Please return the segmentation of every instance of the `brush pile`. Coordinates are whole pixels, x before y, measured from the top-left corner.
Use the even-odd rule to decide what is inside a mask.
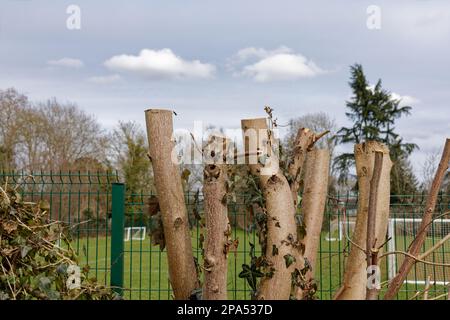
[[[49,208],[48,202],[31,203],[23,201],[21,195],[17,190],[5,186],[0,188],[0,300],[20,300],[24,299],[57,300],[107,300],[117,298],[116,294],[109,288],[99,285],[95,278],[88,278],[89,266],[79,267],[77,261],[77,256],[70,245],[67,229],[62,223],[55,221],[50,221],[48,212]]]

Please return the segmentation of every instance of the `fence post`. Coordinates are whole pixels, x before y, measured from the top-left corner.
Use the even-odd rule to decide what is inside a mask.
[[[124,265],[124,226],[125,204],[125,185],[122,183],[112,183],[112,205],[111,248],[111,264],[110,285],[116,293],[123,295]]]

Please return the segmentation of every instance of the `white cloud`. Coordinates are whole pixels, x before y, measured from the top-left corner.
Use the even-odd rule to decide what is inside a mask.
[[[276,54],[276,55],[266,58],[252,65],[245,66],[242,72],[243,75],[251,77],[258,82],[293,80],[306,77],[312,77],[324,72],[324,71],[301,55],[285,54]]]
[[[152,79],[173,79],[196,78],[208,78],[212,77],[215,71],[215,66],[207,63],[203,63],[198,60],[187,61],[174,54],[171,49],[166,48],[161,50],[142,49],[138,56],[130,55],[122,55],[114,56],[103,63],[109,69],[118,72],[126,72]]]
[[[291,49],[285,46],[282,46],[278,48],[270,51],[263,48],[248,47],[240,50],[234,55],[229,59],[228,64],[229,67],[233,67],[233,66],[247,61],[250,59],[257,58],[261,59],[278,54],[287,53],[292,53]]]
[[[312,61],[300,54],[296,54],[288,47],[282,46],[277,49],[271,51],[261,48],[248,47],[240,50],[229,60],[228,67],[233,70],[237,65],[242,64],[250,60],[256,59],[256,62],[242,66],[240,70],[234,74],[249,77],[258,82],[281,81],[294,80],[302,78],[313,77],[327,72],[318,66]]]
[[[412,96],[406,95],[401,95],[397,93],[393,92],[391,92],[391,98],[396,100],[400,100],[400,106],[412,106],[412,105],[420,103],[420,100]],[[367,88],[373,91],[375,87],[374,85],[369,85]]]
[[[100,84],[108,84],[116,82],[120,80],[121,78],[119,75],[115,74],[114,75],[102,76],[96,76],[88,78],[88,81],[93,83]]]
[[[84,66],[84,63],[80,60],[79,59],[67,58],[66,57],[58,60],[51,60],[47,61],[47,64],[53,66],[63,67],[72,68],[80,68]]]
[[[420,103],[420,100],[412,96],[406,95],[401,95],[394,92],[392,93],[391,94],[391,98],[398,100],[401,100],[400,105],[406,106],[411,106],[411,105]]]

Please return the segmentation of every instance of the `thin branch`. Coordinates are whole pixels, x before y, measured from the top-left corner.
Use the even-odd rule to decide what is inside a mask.
[[[381,176],[383,161],[383,152],[375,152],[374,168],[373,171],[372,178],[370,182],[370,190],[368,207],[367,226],[366,249],[367,267],[378,266],[378,249],[374,246],[376,246],[376,226],[377,206],[378,190]],[[375,300],[378,298],[378,294],[379,290],[375,287],[373,288],[367,288],[366,293],[366,300]]]
[[[423,215],[419,232],[411,244],[408,250],[409,255],[403,262],[397,274],[391,282],[383,299],[392,299],[397,294],[414,263],[418,261],[416,257],[419,253],[425,240],[428,231],[430,226],[430,223],[433,219],[433,214],[436,205],[439,189],[449,166],[450,156],[450,139],[446,139],[446,142],[440,163],[432,183],[427,199],[426,206],[426,210]]]
[[[8,285],[13,296],[13,300],[17,300],[16,299],[15,291],[13,289],[9,280],[8,274],[5,269],[2,263],[0,263],[0,265],[2,268],[2,270],[4,274]],[[9,264],[9,261],[8,262]]]
[[[423,295],[423,291],[418,291],[410,298],[409,299],[409,300],[413,300],[420,296],[422,293]]]
[[[438,296],[434,297],[430,299],[427,300],[437,300],[443,298],[447,296],[447,293],[443,293],[445,294],[442,294]]]
[[[312,143],[308,146],[308,151],[310,151],[316,142],[322,138],[324,136],[329,133],[330,133],[330,130],[327,130],[323,132],[316,135],[314,135]]]
[[[391,251],[383,254],[378,258],[381,259],[389,255],[396,254],[400,254],[404,255],[408,257],[416,262],[424,263],[424,264],[437,266],[446,267],[450,267],[450,263],[438,263],[424,260],[407,252],[401,251]]]
[[[433,252],[442,246],[444,243],[450,239],[450,233],[449,233],[432,247],[422,254],[418,256],[419,259],[423,259],[425,258]]]

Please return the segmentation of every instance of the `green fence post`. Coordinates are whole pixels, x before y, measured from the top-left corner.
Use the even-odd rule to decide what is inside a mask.
[[[125,185],[122,183],[112,183],[112,224],[111,231],[112,229],[111,238],[111,265],[110,284],[118,294],[123,295],[124,265],[124,226],[125,204]]]

